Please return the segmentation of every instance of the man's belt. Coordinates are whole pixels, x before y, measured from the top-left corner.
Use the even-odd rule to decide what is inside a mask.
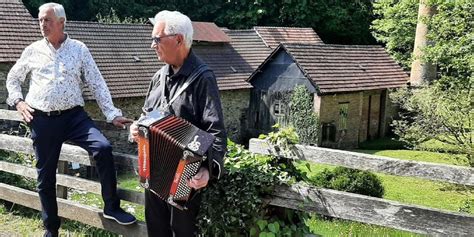
[[[40,116],[46,116],[50,117],[57,116],[68,113],[73,111],[78,110],[83,107],[79,106],[75,106],[75,107],[68,109],[64,110],[60,110],[52,111],[47,112],[35,109],[36,110],[32,113],[35,115]]]

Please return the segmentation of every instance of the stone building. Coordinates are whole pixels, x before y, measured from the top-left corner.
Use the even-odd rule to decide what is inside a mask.
[[[254,134],[269,132],[273,124],[287,121],[289,112],[288,103],[288,94],[298,85],[304,85],[314,96],[314,111],[319,116],[321,124],[320,145],[332,147],[356,147],[359,143],[367,140],[384,136],[387,131],[389,123],[395,114],[395,110],[388,99],[388,89],[402,87],[406,85],[408,77],[399,65],[394,62],[381,46],[331,45],[318,43],[312,44],[290,43],[284,43],[279,45],[250,78],[249,82],[253,85],[250,102],[249,124],[253,124],[250,129]]]

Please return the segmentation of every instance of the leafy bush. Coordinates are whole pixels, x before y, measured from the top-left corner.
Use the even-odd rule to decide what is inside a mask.
[[[308,214],[292,210],[286,209],[279,209],[283,211],[282,215],[273,215],[273,217],[269,219],[263,219],[257,220],[255,226],[251,228],[250,233],[250,237],[277,237],[281,236],[296,237],[302,237],[309,233],[309,227],[306,226],[303,220],[309,218]]]
[[[359,144],[359,149],[370,150],[391,150],[406,149],[407,144],[405,142],[395,139],[397,138],[393,138],[385,137],[387,138],[382,138],[374,140],[368,140],[363,142]]]
[[[211,183],[205,192],[203,192],[203,200],[199,217],[200,233],[204,236],[222,236],[249,235],[249,231],[254,224],[258,219],[262,219],[265,215],[265,208],[262,199],[273,191],[273,186],[289,180],[289,174],[279,167],[272,165],[274,157],[260,155],[251,153],[240,145],[236,144],[229,140],[228,143],[228,152],[225,161],[225,168],[228,172],[216,183]]]
[[[0,171],[0,182],[3,183],[12,185],[30,190],[36,190],[36,182],[34,179],[28,178],[22,176]],[[34,159],[30,156],[17,153],[0,150],[0,160],[5,161],[12,163],[20,164],[31,167],[34,163]]]
[[[365,195],[381,198],[384,193],[384,189],[381,182],[379,178],[370,172],[357,170],[343,167],[338,167],[331,171],[327,169],[315,176],[313,183],[318,186],[325,188],[332,189]]]
[[[308,90],[305,86],[297,86],[294,91],[291,97],[290,110],[290,123],[294,126],[299,138],[300,144],[318,144],[319,134],[320,130],[319,119],[317,115],[313,111],[313,100],[312,96]]]

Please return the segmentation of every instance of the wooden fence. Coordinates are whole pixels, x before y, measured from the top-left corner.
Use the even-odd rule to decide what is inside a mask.
[[[296,184],[291,186],[279,186],[268,201],[272,205],[304,211],[310,211],[333,217],[373,224],[424,234],[452,236],[468,236],[474,234],[474,216],[413,205],[409,205],[387,200],[334,190],[318,188],[303,184]],[[470,168],[420,162],[405,161],[383,157],[330,149],[297,145],[296,150],[298,158],[318,163],[337,165],[358,169],[404,176],[409,176],[464,185],[474,186],[474,169]],[[103,218],[100,209],[83,205],[68,200],[63,194],[58,200],[59,215],[63,217],[127,236],[146,236],[145,223],[139,221],[137,225],[127,226],[121,226],[112,221]],[[39,198],[37,193],[6,184],[0,183],[0,199],[5,200],[40,210]],[[57,184],[63,187],[72,188],[94,193],[100,194],[100,183],[59,173],[57,177]],[[31,139],[16,136],[0,134],[0,149],[29,154],[33,154],[32,143]],[[61,152],[60,162],[77,162],[81,164],[90,166],[94,165],[86,151],[75,146],[64,145]],[[36,169],[0,160],[0,171],[7,172],[32,178],[36,178]],[[250,140],[250,151],[263,154],[272,154],[273,149],[263,140],[254,139]],[[144,205],[143,193],[119,189],[120,199]],[[136,167],[137,161],[136,156],[124,154],[114,153],[117,164],[127,167]],[[0,119],[21,121],[21,117],[15,111],[0,110]]]

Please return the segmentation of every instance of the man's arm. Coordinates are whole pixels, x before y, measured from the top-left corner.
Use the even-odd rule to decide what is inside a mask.
[[[11,106],[15,106],[15,102],[19,99],[23,99],[21,88],[21,84],[26,80],[27,75],[31,70],[29,66],[29,60],[33,53],[31,48],[27,47],[22,53],[21,57],[17,61],[8,73],[6,82],[6,86],[8,93],[7,103]]]
[[[219,92],[216,80],[214,74],[211,72],[205,72],[198,88],[198,95],[202,96],[202,98],[199,102],[199,111],[202,111],[201,123],[206,131],[212,134],[216,137],[212,147],[212,151],[209,153],[208,166],[211,178],[215,178],[219,179],[222,175],[223,169],[223,161],[227,147],[227,136],[224,124],[224,120]]]
[[[20,58],[11,69],[7,75],[6,86],[8,93],[7,104],[14,107],[19,111],[23,118],[25,122],[30,122],[33,118],[32,113],[34,110],[27,104],[23,100],[23,95],[21,89],[21,85],[25,80],[28,74],[32,70],[29,66],[29,60],[33,53],[32,49],[29,45],[23,52]]]
[[[88,87],[91,91],[99,106],[99,107],[105,116],[107,121],[112,123],[116,126],[120,128],[125,128],[125,124],[133,122],[132,120],[122,117],[122,111],[114,106],[109,90],[88,48],[84,44],[82,54],[82,61],[83,65],[82,70],[82,74],[86,83]]]

